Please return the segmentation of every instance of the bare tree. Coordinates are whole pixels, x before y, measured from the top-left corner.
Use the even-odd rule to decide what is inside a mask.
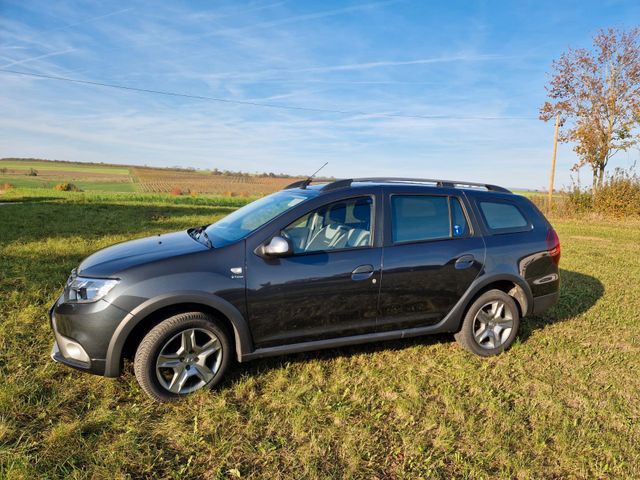
[[[549,99],[540,109],[540,118],[546,121],[560,114],[562,128],[559,138],[561,142],[572,142],[579,159],[573,170],[589,164],[593,173],[593,193],[597,191],[604,183],[606,167],[612,156],[619,151],[625,151],[640,141],[637,128],[640,123],[640,26],[628,31],[613,29],[602,30],[593,38],[593,49],[570,49],[553,62],[550,82],[546,88]]]

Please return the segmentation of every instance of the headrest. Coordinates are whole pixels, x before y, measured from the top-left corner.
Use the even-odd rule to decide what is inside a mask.
[[[362,223],[370,221],[371,212],[371,206],[369,201],[358,201],[354,206],[352,211],[352,215],[358,222]]]
[[[338,203],[330,208],[328,216],[330,223],[344,224],[346,219],[346,203]]]

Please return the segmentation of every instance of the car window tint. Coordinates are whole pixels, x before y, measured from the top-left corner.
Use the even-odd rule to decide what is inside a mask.
[[[394,243],[425,240],[450,237],[450,223],[448,197],[444,196],[396,195],[391,197],[392,237]]]
[[[302,253],[326,251],[348,248],[370,247],[372,238],[372,200],[369,196],[337,202],[317,209],[296,220],[283,230],[282,234],[292,242],[294,253]]]
[[[480,202],[480,207],[489,229],[496,230],[519,228],[527,227],[528,223],[518,208],[513,204],[501,202]]]
[[[459,199],[451,197],[451,204],[452,226],[452,233],[453,237],[465,237],[468,233],[468,224],[460,203]]]

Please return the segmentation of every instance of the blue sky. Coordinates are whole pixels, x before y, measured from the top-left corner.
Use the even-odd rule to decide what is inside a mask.
[[[147,94],[0,73],[0,156],[21,156],[147,165],[306,173],[329,161],[324,173],[338,177],[382,175],[449,178],[493,182],[513,187],[546,188],[554,127],[537,120],[538,109],[545,99],[544,87],[551,61],[569,46],[589,46],[592,35],[603,26],[629,27],[640,21],[640,3],[636,1],[372,1],[286,1],[270,0],[243,2],[55,1],[0,0],[0,68],[242,101],[346,111],[342,114],[288,110]],[[569,169],[576,160],[570,146],[559,148],[557,179],[562,186],[570,183]],[[627,167],[639,156],[637,150],[617,156],[612,165]],[[580,180],[589,184],[590,172],[583,169]],[[432,119],[414,118],[410,115],[445,117]]]

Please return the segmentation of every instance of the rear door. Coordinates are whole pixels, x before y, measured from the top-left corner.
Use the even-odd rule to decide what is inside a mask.
[[[485,256],[484,238],[475,234],[465,196],[457,189],[439,189],[429,190],[395,190],[385,193],[385,229],[383,253],[383,268],[379,306],[378,332],[436,324],[443,319],[465,292],[482,269]]]

